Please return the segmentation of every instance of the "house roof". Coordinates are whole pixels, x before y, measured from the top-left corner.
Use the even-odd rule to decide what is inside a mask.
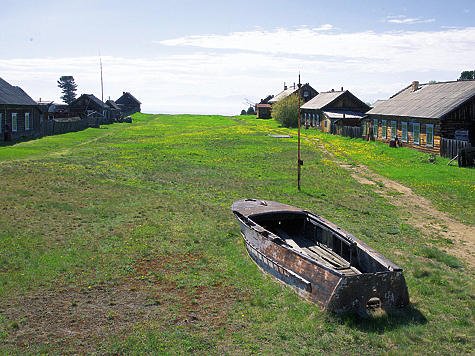
[[[4,104],[23,105],[32,105],[36,106],[38,104],[34,100],[19,87],[13,86],[1,78],[0,79],[0,104]]]
[[[256,104],[256,107],[259,108],[270,108],[271,106],[270,104],[266,103],[263,104],[259,103],[261,104]]]
[[[119,106],[112,100],[110,100],[110,99],[106,101],[106,104],[110,107],[117,110],[120,110]]]
[[[108,108],[108,106],[99,99],[92,94],[82,94],[82,95],[71,103],[70,106],[75,106],[76,102],[78,102],[81,98],[86,97],[87,97],[93,102],[99,106],[104,108]]]
[[[123,94],[120,98],[116,100],[116,103],[120,104],[124,104],[122,103],[123,99],[124,99],[128,97],[132,99],[134,101],[139,105],[143,104],[138,100],[131,94],[128,92],[123,92]]]
[[[371,106],[371,108],[373,108],[385,102],[387,100],[378,100],[374,102]]]
[[[290,86],[288,87],[268,101],[270,103],[274,103],[283,99],[298,91],[298,86],[294,85],[295,86]]]
[[[371,109],[367,114],[425,118],[440,119],[445,115],[463,104],[475,96],[475,80],[467,80],[465,81],[458,81],[435,83],[418,85],[417,90],[413,91],[413,84],[410,85],[390,98]]]
[[[347,91],[332,91],[330,92],[322,92],[317,95],[306,103],[301,106],[302,109],[321,109],[328,105]]]

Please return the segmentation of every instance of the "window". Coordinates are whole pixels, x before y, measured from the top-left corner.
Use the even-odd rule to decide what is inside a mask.
[[[433,147],[434,145],[434,125],[432,124],[427,124],[426,127],[426,146],[429,147]]]
[[[25,130],[29,130],[30,128],[30,123],[29,121],[30,115],[29,113],[25,113]]]
[[[379,124],[377,119],[374,119],[373,122],[373,135],[376,139],[378,136],[378,128]]]
[[[317,119],[317,126],[320,127],[321,125],[320,118],[319,114],[316,115]]]
[[[367,123],[365,122],[363,122],[362,127],[362,135],[363,137],[366,136],[367,130]]]
[[[327,120],[324,120],[324,126],[326,129],[327,125]]]
[[[402,142],[408,142],[408,123],[406,122],[402,122]]]
[[[382,137],[383,139],[387,139],[387,122],[386,120],[382,120]]]
[[[420,143],[420,123],[414,123],[413,126],[413,143],[419,145]]]
[[[391,121],[391,139],[395,139],[397,135],[397,121]]]
[[[12,113],[12,131],[17,131],[17,113]]]

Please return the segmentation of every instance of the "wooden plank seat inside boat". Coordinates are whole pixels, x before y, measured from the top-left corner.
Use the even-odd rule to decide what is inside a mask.
[[[277,234],[290,246],[297,251],[306,255],[325,265],[329,266],[341,273],[345,275],[354,275],[361,274],[361,272],[340,256],[321,244],[316,243],[299,236],[289,236],[283,229],[276,229]]]

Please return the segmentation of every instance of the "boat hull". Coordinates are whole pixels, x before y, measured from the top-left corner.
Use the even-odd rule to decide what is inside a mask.
[[[378,300],[382,308],[406,306],[409,302],[409,297],[402,269],[391,262],[352,235],[323,218],[312,215],[298,208],[274,202],[265,202],[265,206],[258,206],[261,202],[254,200],[245,200],[234,203],[233,211],[239,223],[248,254],[260,268],[280,281],[290,286],[302,297],[316,303],[323,309],[337,312],[352,311],[361,311],[366,309],[370,301]],[[293,219],[318,220],[316,226],[326,229],[325,233],[333,237],[343,235],[351,246],[352,251],[349,259],[348,266],[336,267],[312,257],[311,253],[307,254],[297,246],[292,246],[282,242],[281,238],[272,231],[279,231],[284,235],[283,231],[271,228],[267,229],[256,222],[260,219],[266,224],[272,225],[274,219],[284,226],[289,217]],[[357,256],[358,260],[351,265],[351,256]],[[330,251],[322,243],[323,251]],[[343,259],[334,252],[332,252],[339,258],[345,263]],[[362,272],[358,270],[353,266],[360,268]]]

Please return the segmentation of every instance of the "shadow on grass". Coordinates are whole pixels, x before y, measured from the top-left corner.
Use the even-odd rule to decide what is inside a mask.
[[[345,313],[338,315],[333,313],[332,317],[335,321],[348,326],[349,327],[357,329],[362,332],[384,334],[384,333],[398,328],[402,326],[423,325],[428,322],[425,316],[414,306],[408,306],[404,308],[398,308],[383,310],[379,308],[373,310],[369,310],[365,316],[357,313]]]

